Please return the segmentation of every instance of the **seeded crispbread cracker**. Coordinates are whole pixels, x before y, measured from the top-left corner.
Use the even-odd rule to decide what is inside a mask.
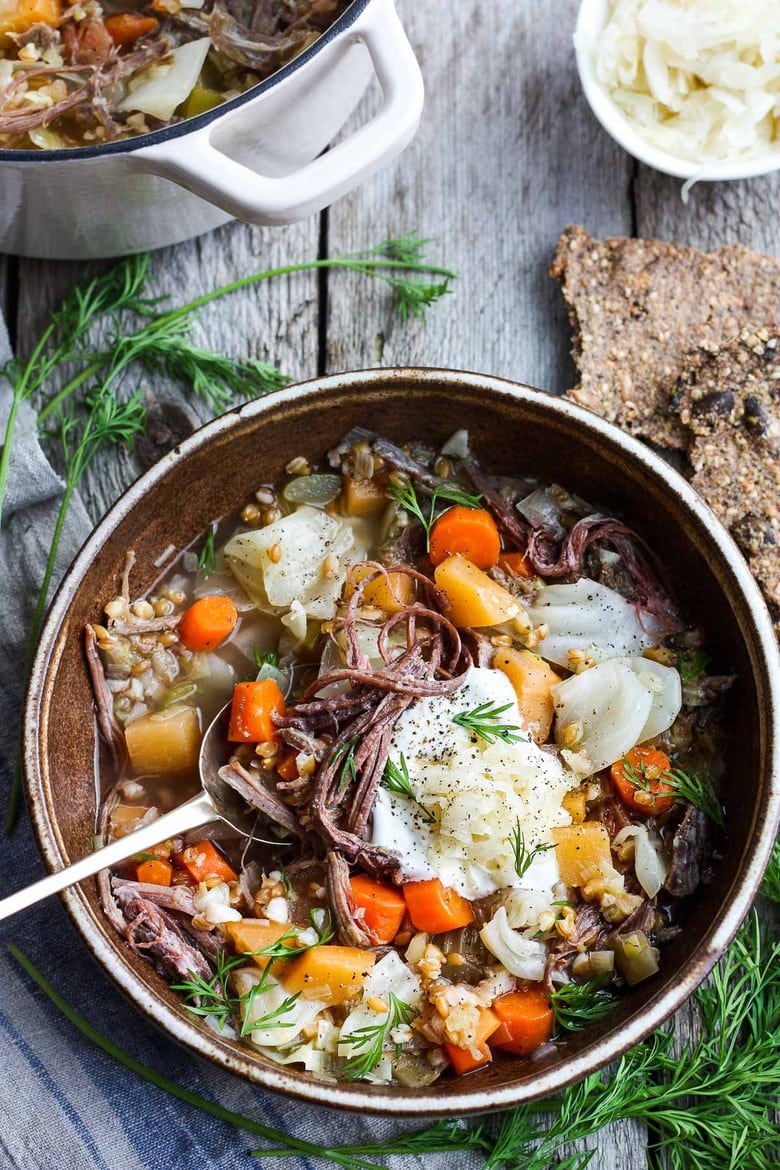
[[[713,349],[700,349],[689,356],[671,396],[671,405],[691,438],[688,456],[694,473],[692,483],[732,533],[764,593],[776,622],[780,624],[780,327],[745,329],[738,337]]]
[[[627,430],[658,445],[685,448],[685,430],[669,407],[669,393],[680,375],[685,355],[701,345],[714,347],[756,322],[780,321],[780,261],[732,244],[711,253],[654,240],[615,238],[597,242],[582,227],[570,226],[561,234],[550,274],[561,282],[574,334],[572,351],[581,381],[567,396]]]

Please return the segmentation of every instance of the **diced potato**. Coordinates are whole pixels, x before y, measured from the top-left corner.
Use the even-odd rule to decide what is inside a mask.
[[[178,773],[197,769],[201,737],[200,723],[196,710],[191,707],[180,707],[140,717],[128,725],[125,730],[126,742],[132,768],[136,775],[151,774]]]
[[[398,612],[414,601],[415,587],[413,579],[403,573],[390,571],[386,576],[380,575],[363,588],[362,601],[368,606],[373,606],[390,614]],[[360,581],[377,572],[368,565],[359,563],[349,567],[345,589],[345,601],[350,599]]]
[[[303,999],[317,1000],[330,1005],[342,1005],[357,999],[362,992],[363,984],[376,959],[376,954],[359,948],[331,945],[322,945],[310,949],[300,958],[286,964],[286,969],[278,975],[289,994],[300,992]]]
[[[555,853],[562,879],[567,885],[581,888],[597,878],[604,878],[615,873],[612,862],[609,835],[605,826],[598,822],[586,821],[580,824],[554,828],[552,832],[552,838],[556,846]]]
[[[510,593],[464,557],[452,555],[437,566],[434,573],[436,586],[444,593],[450,608],[447,615],[454,624],[460,628],[481,627],[500,625],[519,616],[521,612],[520,605]]]
[[[364,517],[375,515],[382,511],[387,505],[388,497],[382,488],[372,480],[356,479],[345,477],[343,490],[344,510],[347,516]]]
[[[42,23],[53,25],[57,23],[61,14],[61,5],[60,0],[0,0],[0,36],[24,33],[35,24]]]
[[[516,693],[519,707],[525,723],[537,744],[545,743],[549,737],[554,713],[554,704],[551,687],[562,680],[541,657],[527,650],[518,651],[509,647],[497,651],[492,662],[493,669],[498,669],[507,675]]]
[[[255,953],[267,948],[277,941],[290,929],[289,924],[265,923],[259,919],[244,919],[237,921],[222,923],[222,928],[232,942],[237,952],[242,953],[256,952],[252,955],[253,962],[263,970],[271,959]],[[275,966],[279,968],[283,965],[279,963]]]

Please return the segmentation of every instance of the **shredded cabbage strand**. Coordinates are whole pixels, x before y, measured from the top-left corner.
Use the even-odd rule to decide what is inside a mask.
[[[780,142],[780,4],[771,0],[611,0],[608,20],[594,48],[596,77],[618,107],[648,142],[682,159],[701,163],[755,157]]]

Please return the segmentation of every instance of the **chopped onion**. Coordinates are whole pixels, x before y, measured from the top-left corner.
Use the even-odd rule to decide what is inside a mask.
[[[148,67],[129,83],[128,92],[116,108],[121,111],[140,111],[164,121],[170,120],[176,110],[187,98],[197,83],[211,44],[210,38],[204,37],[178,46],[161,62]]]
[[[648,897],[653,898],[664,885],[669,871],[669,860],[665,853],[660,839],[656,833],[651,831],[645,825],[628,825],[618,832],[612,843],[612,847],[617,850],[620,857],[620,848],[628,841],[634,841],[634,866],[637,879]]]
[[[699,163],[757,156],[780,142],[780,4],[772,0],[611,0],[609,17],[592,48],[597,79],[621,111],[647,141],[677,157]]]
[[[506,910],[502,905],[497,911],[489,923],[481,930],[480,935],[485,946],[503,965],[512,974],[520,978],[538,982],[543,979],[546,965],[547,949],[543,943],[527,938],[509,926]]]
[[[443,455],[452,456],[465,459],[470,458],[469,439],[469,432],[465,429],[460,429],[452,434],[448,440],[442,446],[441,451]]]
[[[564,537],[566,531],[561,522],[559,507],[544,488],[537,488],[516,505],[517,509],[535,529],[543,529],[550,534],[553,539],[559,540]]]

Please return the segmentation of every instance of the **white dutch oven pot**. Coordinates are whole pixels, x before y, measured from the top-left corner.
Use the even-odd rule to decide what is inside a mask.
[[[357,0],[315,44],[265,82],[223,106],[173,127],[125,141],[75,150],[49,151],[0,151],[0,251],[46,258],[79,259],[126,254],[172,244],[212,229],[234,217],[258,224],[287,224],[315,213],[354,187],[405,148],[417,130],[423,106],[423,85],[419,67],[391,0]],[[322,151],[344,125],[375,74],[384,96],[377,116],[323,155]]]

